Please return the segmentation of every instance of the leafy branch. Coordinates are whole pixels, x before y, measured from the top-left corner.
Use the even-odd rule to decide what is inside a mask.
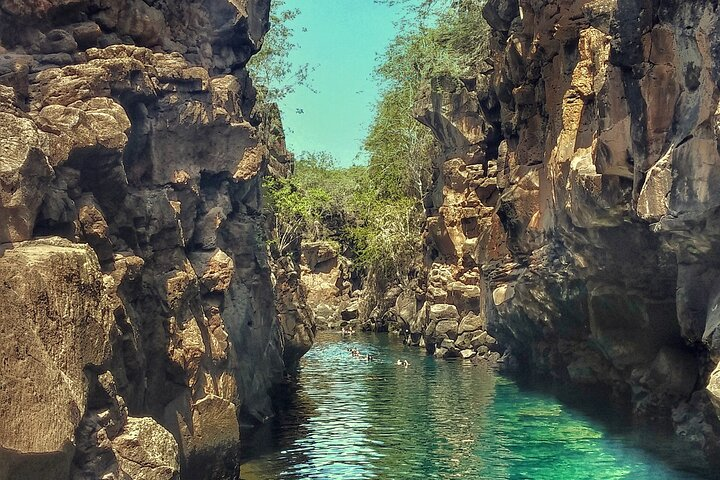
[[[286,8],[286,0],[272,0],[270,16],[270,29],[264,38],[261,50],[251,58],[247,65],[248,70],[255,81],[258,92],[258,101],[264,101],[277,102],[291,93],[299,86],[303,86],[313,90],[308,80],[313,69],[308,63],[297,65],[290,60],[290,53],[300,46],[294,41],[295,31],[291,25],[301,13],[299,9],[292,9]]]

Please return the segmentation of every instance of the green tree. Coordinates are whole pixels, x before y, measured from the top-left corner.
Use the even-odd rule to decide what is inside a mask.
[[[391,283],[404,282],[410,273],[419,262],[422,245],[420,233],[422,217],[417,210],[415,201],[408,197],[392,201],[378,202],[371,195],[363,199],[357,198],[358,206],[364,205],[357,223],[351,227],[350,232],[355,249],[357,267],[365,271],[370,282],[381,288]]]
[[[412,111],[417,89],[402,85],[385,93],[377,108],[377,114],[363,145],[370,155],[369,164],[369,174],[380,198],[396,200],[408,197],[420,200],[430,185],[432,172],[431,159],[438,147],[434,138],[428,129],[415,120]]]
[[[488,30],[481,13],[484,0],[465,0],[459,1],[426,0],[413,4],[417,8],[442,7],[446,9],[435,13],[435,26],[429,27],[420,23],[414,31],[400,33],[388,47],[376,72],[382,91],[382,96],[376,110],[376,114],[364,145],[370,156],[370,173],[379,189],[381,195],[395,199],[409,196],[419,199],[429,186],[432,172],[431,158],[436,154],[438,147],[431,132],[414,119],[413,112],[414,105],[423,90],[442,84],[433,80],[440,77],[461,77],[474,73],[476,61],[484,45]]]
[[[264,197],[270,214],[275,217],[275,241],[281,253],[285,253],[296,238],[300,237],[310,240],[335,240],[341,243],[348,243],[348,225],[353,224],[357,213],[353,203],[365,183],[366,167],[356,166],[345,168],[338,168],[334,158],[326,152],[303,152],[295,161],[293,174],[288,178],[265,177],[264,182]]]

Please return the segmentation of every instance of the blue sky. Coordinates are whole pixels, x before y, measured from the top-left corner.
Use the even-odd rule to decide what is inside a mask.
[[[294,30],[293,42],[299,45],[290,55],[295,64],[308,64],[316,69],[311,74],[311,85],[317,94],[302,85],[280,102],[288,146],[296,154],[306,151],[326,151],[332,154],[340,165],[351,165],[362,148],[362,142],[367,132],[379,94],[373,74],[378,58],[397,32],[396,23],[402,15],[401,9],[376,3],[372,0],[287,0],[286,7],[300,9],[300,15],[290,24]]]

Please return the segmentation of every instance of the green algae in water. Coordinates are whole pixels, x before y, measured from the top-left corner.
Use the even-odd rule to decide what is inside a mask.
[[[386,336],[361,335],[347,341],[334,334],[322,334],[314,348],[303,358],[298,378],[299,388],[293,392],[275,422],[250,437],[245,436],[245,460],[240,471],[244,480],[297,479],[422,479],[561,480],[604,479],[651,480],[716,478],[703,468],[700,456],[665,432],[633,429],[616,412],[599,402],[596,414],[591,417],[558,401],[553,396],[522,387],[490,370],[460,361],[437,361],[417,350],[389,341]],[[370,363],[353,358],[346,349],[357,348],[377,358]],[[410,368],[400,367],[394,363],[401,358],[410,360]]]

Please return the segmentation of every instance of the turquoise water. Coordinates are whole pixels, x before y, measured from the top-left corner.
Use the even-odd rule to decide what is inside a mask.
[[[469,362],[436,360],[383,335],[359,335],[348,341],[336,334],[322,334],[313,348],[301,362],[297,390],[291,391],[277,419],[253,435],[244,437],[246,458],[240,470],[243,480],[298,479],[460,479],[517,480],[614,479],[647,480],[715,478],[701,468],[696,454],[665,431],[631,426],[630,422],[600,399],[588,414],[559,402],[555,396],[535,389],[526,389],[482,366],[474,366]],[[376,356],[371,363],[351,357],[347,349],[353,347]],[[408,369],[394,364],[400,358],[410,360]]]

